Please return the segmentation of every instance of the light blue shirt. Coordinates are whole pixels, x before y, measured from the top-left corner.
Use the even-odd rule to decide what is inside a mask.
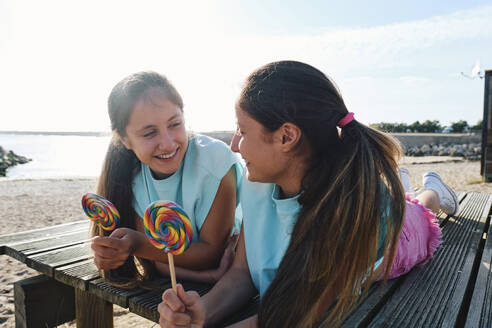
[[[244,176],[241,188],[241,205],[244,216],[243,223],[247,261],[252,280],[262,299],[262,297],[275,277],[277,270],[290,242],[291,234],[298,217],[301,206],[298,201],[300,194],[288,199],[279,199],[279,186],[274,184],[251,182]],[[386,229],[385,218],[389,212],[388,203],[383,200],[384,211],[380,222],[382,230],[378,240],[378,255],[374,267],[376,268],[382,262],[384,253],[383,249]]]
[[[159,200],[170,200],[182,206],[192,222],[193,228],[193,241],[198,240],[200,230],[209,212],[221,181],[231,167],[235,166],[236,176],[236,211],[234,228],[239,231],[242,218],[242,212],[239,203],[239,190],[244,169],[239,156],[231,151],[227,145],[221,141],[206,136],[196,135],[189,140],[188,147],[180,167],[177,172],[165,179],[157,180],[153,177],[150,169],[147,165],[142,163],[139,171],[136,175],[133,182],[133,191],[134,197],[133,206],[137,214],[142,218],[146,209],[150,203]]]
[[[249,182],[246,177],[242,182],[241,197],[241,206],[243,210],[244,218],[243,223],[245,242],[247,260],[252,280],[261,297],[275,277],[279,265],[289,244],[292,230],[296,222],[299,211],[301,207],[298,201],[299,194],[293,198],[283,199],[279,199],[279,187],[274,184]]]

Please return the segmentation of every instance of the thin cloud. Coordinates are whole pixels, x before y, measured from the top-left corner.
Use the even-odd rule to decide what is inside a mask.
[[[257,36],[238,41],[238,45],[246,42],[249,46],[249,54],[259,61],[265,57],[272,58],[288,55],[298,58],[309,58],[317,63],[343,63],[345,67],[358,68],[363,67],[370,63],[373,67],[388,68],[406,64],[412,61],[412,55],[423,50],[466,40],[481,39],[488,40],[492,39],[492,5],[467,10],[459,11],[449,15],[432,17],[427,19],[367,28],[358,28],[334,30],[318,35],[299,35],[287,37],[267,37]],[[259,49],[268,49],[268,55],[257,51]],[[401,59],[406,60],[402,64]]]

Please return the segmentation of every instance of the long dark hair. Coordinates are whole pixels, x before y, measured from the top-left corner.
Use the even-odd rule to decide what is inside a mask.
[[[136,214],[133,208],[133,197],[132,186],[133,180],[140,167],[140,162],[133,151],[125,148],[120,138],[126,136],[126,129],[132,112],[137,102],[148,97],[151,91],[158,90],[166,95],[167,99],[182,109],[183,102],[181,97],[175,88],[165,76],[151,71],[145,71],[132,74],[122,80],[112,89],[108,101],[108,110],[113,136],[107,151],[101,174],[98,181],[97,193],[111,201],[120,212],[120,223],[118,227],[123,227],[135,229]],[[133,259],[131,256],[122,268],[118,270],[120,276],[128,277],[138,275]],[[143,266],[144,275],[151,270],[148,262],[140,259],[139,264]],[[100,235],[99,226],[92,226],[92,235]]]
[[[383,214],[382,209],[388,194],[390,211],[386,221],[385,248],[390,250],[385,254],[386,263],[392,263],[404,215],[405,203],[404,193],[397,174],[397,160],[401,154],[401,149],[394,139],[354,120],[339,131],[336,125],[348,112],[340,94],[328,77],[314,67],[296,61],[282,61],[268,64],[258,69],[248,77],[238,101],[238,106],[271,132],[276,131],[283,123],[290,122],[298,126],[302,133],[300,145],[310,149],[309,167],[302,181],[301,209],[292,233],[290,243],[280,264],[275,278],[267,290],[262,300],[259,313],[259,327],[310,327],[317,323],[319,309],[327,307],[321,301],[334,290],[339,291],[338,298],[326,320],[330,324],[339,324],[343,318],[357,303],[367,290],[377,255],[378,239],[381,232],[380,219]],[[385,278],[391,266],[385,266]]]

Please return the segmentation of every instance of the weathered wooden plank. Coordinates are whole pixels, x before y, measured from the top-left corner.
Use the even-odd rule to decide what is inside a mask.
[[[363,302],[347,317],[342,326],[343,328],[358,327],[365,327],[379,311],[403,281],[406,276],[396,279],[388,280],[383,286],[381,282],[374,283]]]
[[[130,311],[151,321],[158,322],[159,320],[159,315],[157,311],[157,307],[161,300],[162,295],[164,288],[159,290],[154,290],[142,295],[137,296],[129,299],[128,307]]]
[[[51,277],[54,277],[54,268],[86,260],[92,258],[92,254],[88,243],[84,243],[79,245],[71,246],[42,253],[27,257],[25,260],[26,265],[34,269]]]
[[[70,246],[84,243],[89,241],[88,236],[88,232],[84,230],[61,234],[47,237],[36,240],[32,240],[28,242],[19,242],[10,244],[5,246],[4,254],[12,257],[22,262],[25,262],[26,258],[33,255]]]
[[[370,323],[369,327],[452,327],[458,319],[462,301],[472,272],[472,263],[477,252],[483,226],[492,204],[490,195],[470,193],[464,200],[459,212],[446,223],[443,228],[443,243],[436,253],[434,259],[424,266],[415,268],[405,277],[405,281],[399,286],[387,303],[386,302]]]
[[[107,301],[125,308],[129,307],[129,298],[139,295],[144,294],[150,291],[142,288],[124,289],[113,286],[105,281],[103,278],[88,281],[88,291],[93,294]],[[167,279],[164,281],[168,281]]]
[[[93,259],[89,259],[84,261],[83,261],[56,268],[54,270],[54,277],[55,279],[73,287],[83,290],[88,290],[89,281],[94,280],[101,277],[99,271],[95,265]]]
[[[448,310],[444,318],[443,325],[449,325],[453,323],[457,326],[463,326],[466,319],[465,317],[468,311],[478,269],[475,264],[481,256],[483,249],[482,237],[485,231],[486,223],[490,214],[492,205],[492,195],[474,193],[476,203],[469,205],[477,208],[479,217],[477,227],[472,233],[471,242],[468,247],[468,252],[464,260],[463,265],[462,275],[460,276],[461,280],[457,282],[457,287],[453,295],[454,296],[449,305],[451,310]]]
[[[489,223],[487,231],[484,235],[485,241],[482,255],[478,263],[478,271],[476,280],[473,289],[472,297],[466,319],[465,327],[469,328],[484,327],[492,327],[492,269],[491,265],[492,261],[492,226],[490,223],[490,214],[489,216]]]
[[[4,235],[0,235],[0,246],[3,246],[15,243],[42,239],[43,238],[49,237],[76,231],[84,230],[88,231],[90,223],[90,220],[84,220],[80,221],[72,222],[54,226],[31,230],[27,231]]]

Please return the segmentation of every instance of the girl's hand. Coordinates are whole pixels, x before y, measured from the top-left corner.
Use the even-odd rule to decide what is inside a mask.
[[[233,263],[236,251],[235,251],[239,236],[239,233],[235,233],[229,238],[218,268],[211,271],[212,282],[217,282],[228,270]]]
[[[98,269],[103,270],[115,269],[124,264],[127,258],[132,255],[137,245],[139,232],[126,228],[118,228],[112,232],[110,236],[106,237],[97,236],[93,238],[91,247],[94,252],[94,261]]]
[[[162,296],[162,301],[157,308],[160,315],[159,323],[161,327],[165,328],[169,327],[182,326],[196,328],[203,327],[205,319],[205,312],[198,293],[194,291],[185,292],[182,284],[177,284],[177,295],[171,288],[165,291]]]

